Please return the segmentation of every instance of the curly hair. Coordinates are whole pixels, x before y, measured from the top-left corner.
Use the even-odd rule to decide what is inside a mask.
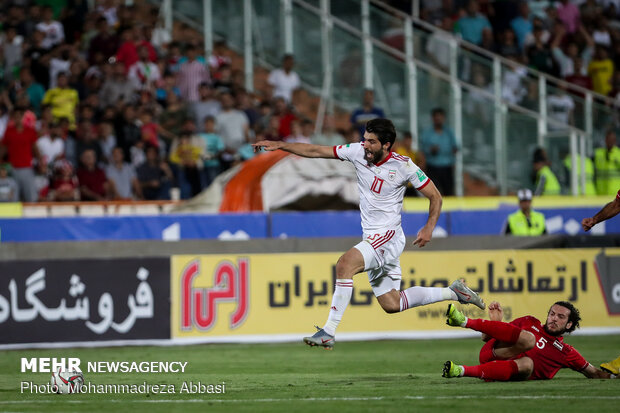
[[[565,301],[558,301],[552,305],[558,305],[566,308],[570,310],[570,314],[567,320],[572,323],[571,327],[566,329],[566,333],[571,333],[580,326],[579,324],[581,320],[580,312],[572,303]]]

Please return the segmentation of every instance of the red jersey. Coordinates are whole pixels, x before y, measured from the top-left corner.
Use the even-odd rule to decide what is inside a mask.
[[[581,373],[589,364],[575,348],[563,342],[563,337],[552,336],[546,333],[543,326],[539,320],[531,316],[525,316],[516,319],[510,323],[526,331],[533,333],[536,338],[536,343],[534,348],[522,354],[518,357],[528,356],[533,360],[534,368],[530,380],[552,379],[561,368],[570,368]]]
[[[35,129],[27,127],[25,127],[20,131],[14,126],[8,126],[1,144],[6,146],[8,154],[8,162],[15,168],[29,168],[32,166],[33,156],[33,146],[36,142],[38,138]]]

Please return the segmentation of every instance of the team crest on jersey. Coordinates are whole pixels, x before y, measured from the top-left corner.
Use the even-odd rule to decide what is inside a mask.
[[[376,174],[380,174],[381,173],[381,169],[379,168],[375,168],[375,172]]]
[[[563,344],[557,340],[552,344],[559,350],[562,351],[563,349]]]
[[[416,173],[419,180],[419,181],[423,181],[427,178],[423,171],[422,170],[418,170]]]
[[[389,171],[388,175],[390,180],[393,180],[395,178],[396,172],[395,170],[389,170]]]

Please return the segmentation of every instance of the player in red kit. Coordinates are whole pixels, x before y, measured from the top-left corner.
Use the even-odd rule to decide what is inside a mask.
[[[582,219],[582,227],[586,232],[590,230],[596,224],[606,220],[615,216],[620,212],[620,189],[618,192],[614,200],[605,205],[597,214],[592,217]]]
[[[617,376],[598,369],[584,359],[575,348],[563,342],[563,334],[570,333],[578,328],[581,318],[577,309],[570,302],[558,301],[550,307],[545,325],[533,316],[520,317],[509,323],[502,322],[503,312],[501,305],[497,302],[492,302],[488,307],[490,320],[480,319],[469,319],[452,305],[448,307],[447,324],[451,326],[459,326],[482,332],[482,339],[487,342],[481,349],[479,359],[481,364],[476,366],[463,366],[448,360],[444,365],[443,376],[448,378],[459,377],[476,377],[490,381],[531,380],[541,380],[552,379],[561,368],[568,368],[577,371],[589,378],[613,378]]]

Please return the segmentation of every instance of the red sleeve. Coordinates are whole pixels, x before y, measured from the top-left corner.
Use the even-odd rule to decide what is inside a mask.
[[[333,146],[333,151],[335,158],[340,159],[342,161],[343,159],[339,157],[338,153],[337,152],[337,146]]]
[[[620,190],[619,190],[616,196],[616,199],[619,200],[620,200]]]
[[[523,328],[527,327],[533,324],[533,320],[537,320],[533,317],[529,316],[525,316],[516,319],[509,323],[511,324],[518,327]]]
[[[568,367],[576,371],[580,372],[586,368],[589,364],[577,350],[571,346],[568,352],[565,357],[565,361]]]

